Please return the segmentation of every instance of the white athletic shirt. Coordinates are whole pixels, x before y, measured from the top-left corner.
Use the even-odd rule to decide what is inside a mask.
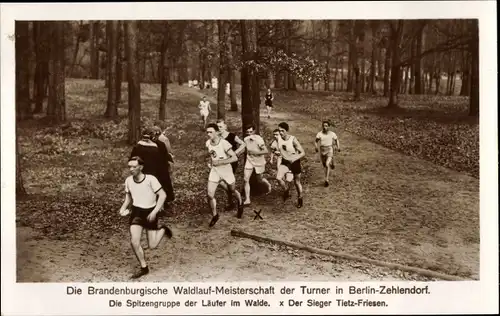
[[[209,102],[210,101],[200,101],[199,106],[198,106],[200,110],[200,112],[208,112]]]
[[[278,140],[278,147],[280,151],[281,155],[285,160],[292,161],[296,160],[296,158],[295,158],[298,153],[294,145],[293,144],[295,137],[290,135],[287,141],[280,137]]]
[[[211,144],[211,141],[209,140],[206,142],[206,146],[209,152],[212,161],[221,160],[229,158],[230,156],[227,152],[232,148],[231,144],[227,141],[226,140],[221,138],[219,141],[219,143],[215,145]],[[212,168],[215,168],[225,166],[223,165],[219,166],[212,166]]]
[[[328,131],[325,135],[321,130],[316,136],[316,140],[319,140],[320,142],[320,146],[324,147],[333,146],[334,140],[337,140],[337,136],[334,132],[330,131]]]
[[[148,208],[152,208],[156,206],[156,200],[158,191],[163,188],[157,179],[157,178],[149,174],[145,174],[144,180],[140,182],[136,182],[133,178],[133,176],[129,176],[125,181],[125,192],[131,194],[133,203],[132,201],[133,206],[147,209]]]
[[[259,135],[254,134],[254,135],[245,136],[244,141],[248,150],[252,150],[256,151],[261,150],[265,148],[265,143],[262,137]],[[267,163],[266,162],[264,155],[254,155],[247,153],[247,160],[254,166],[263,166]]]

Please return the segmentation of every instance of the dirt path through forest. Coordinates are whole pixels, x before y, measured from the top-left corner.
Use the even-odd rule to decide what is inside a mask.
[[[230,236],[230,230],[235,228],[265,236],[302,243],[307,245],[403,263],[414,262],[424,267],[448,265],[456,270],[447,273],[463,273],[477,279],[479,271],[479,189],[478,180],[434,165],[427,162],[402,155],[345,132],[337,131],[341,141],[342,149],[330,188],[321,187],[322,169],[313,151],[313,138],[321,123],[303,116],[285,113],[279,107],[271,119],[261,117],[262,123],[273,128],[281,121],[290,122],[292,132],[302,143],[308,156],[304,164],[308,181],[304,182],[305,204],[303,209],[294,208],[295,196],[284,205],[278,191],[267,196],[255,198],[251,207],[246,209],[243,220],[236,219],[233,212],[223,212],[217,225],[212,229],[208,229],[208,217],[201,216],[189,222],[173,223],[174,239],[163,241],[158,249],[146,251],[152,272],[140,281],[196,281],[305,280],[328,281],[400,280],[423,279],[417,276],[361,263],[331,258],[260,243]],[[18,281],[67,282],[127,281],[130,274],[137,264],[129,245],[127,230],[106,240],[97,240],[88,242],[68,240],[49,240],[30,228],[18,227],[17,233],[18,253]],[[388,239],[383,229],[401,232],[399,240]],[[254,220],[254,209],[261,209],[264,220]],[[239,113],[228,112],[228,120],[236,120]],[[193,94],[201,96],[201,91],[180,87]],[[435,208],[445,208],[451,211],[432,214]],[[379,212],[379,206],[393,210]],[[405,233],[405,228],[412,229],[414,234]],[[419,202],[415,204],[412,193]],[[393,216],[382,216],[388,212]],[[435,243],[437,236],[441,244]],[[402,256],[410,252],[411,256]]]

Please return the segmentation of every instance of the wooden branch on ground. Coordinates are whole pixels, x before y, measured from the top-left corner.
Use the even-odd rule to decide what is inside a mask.
[[[408,266],[400,264],[381,261],[353,255],[345,253],[335,252],[331,251],[307,246],[291,242],[274,239],[250,234],[237,230],[231,230],[231,235],[236,237],[247,238],[262,242],[272,243],[286,246],[301,250],[309,251],[310,252],[325,255],[368,263],[379,266],[386,267],[393,269],[398,269],[402,271],[417,273],[418,274],[429,277],[452,281],[464,281],[464,279],[457,276],[449,275],[433,271],[415,267]]]

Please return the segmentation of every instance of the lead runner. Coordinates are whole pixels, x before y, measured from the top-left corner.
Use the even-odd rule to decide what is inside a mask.
[[[210,168],[210,172],[207,187],[208,200],[213,216],[209,226],[211,227],[215,225],[219,218],[219,215],[216,208],[216,204],[215,193],[219,183],[223,181],[227,184],[229,191],[231,191],[232,196],[236,196],[238,203],[237,217],[241,218],[243,210],[242,199],[240,194],[236,189],[236,183],[235,178],[231,164],[238,159],[235,152],[232,149],[231,144],[219,135],[219,127],[215,124],[212,123],[207,125],[206,131],[209,139],[206,141],[206,146],[211,158]]]

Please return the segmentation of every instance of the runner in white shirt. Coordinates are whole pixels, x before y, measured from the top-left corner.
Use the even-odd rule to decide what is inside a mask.
[[[324,168],[325,168],[325,179],[324,186],[327,187],[329,186],[329,180],[330,170],[335,168],[334,159],[334,146],[340,153],[340,146],[339,141],[337,135],[333,131],[329,130],[330,126],[330,121],[322,121],[322,131],[318,132],[315,139],[315,148],[316,152],[320,151],[320,158]]]
[[[166,198],[166,194],[156,177],[142,172],[144,161],[139,157],[135,156],[130,158],[128,164],[131,175],[125,180],[125,200],[120,209],[119,213],[123,216],[130,214],[129,226],[130,224],[131,244],[134,252],[141,266],[140,270],[131,277],[138,278],[149,273],[149,269],[145,260],[144,251],[141,245],[141,238],[143,229],[146,229],[149,248],[152,249],[156,248],[165,234],[170,238],[172,237],[172,232],[165,224],[158,228],[158,221],[157,214],[161,209]],[[129,205],[131,210],[129,212]]]
[[[231,163],[235,162],[238,159],[229,142],[220,137],[218,126],[212,123],[207,126],[206,131],[209,139],[206,143],[206,146],[209,153],[211,162],[209,163],[210,171],[207,188],[208,200],[213,216],[209,226],[211,227],[215,225],[219,218],[216,207],[215,193],[218,186],[221,181],[224,181],[231,192],[232,196],[236,196],[238,203],[237,217],[241,218],[243,210],[242,199],[240,194],[235,187],[236,183]]]
[[[271,152],[270,159],[270,163],[272,164],[274,160],[275,155],[276,157],[276,169],[279,170],[279,167],[281,163],[282,158],[281,155],[278,145],[278,139],[281,139],[280,132],[279,134],[279,129],[275,129],[273,132],[274,139],[270,145]],[[293,181],[293,173],[289,170],[284,176],[285,181],[289,182]],[[277,172],[276,178],[278,179],[278,174]]]
[[[303,206],[303,190],[301,182],[301,166],[300,159],[305,156],[305,152],[296,137],[288,134],[289,126],[286,122],[283,122],[278,125],[279,132],[281,136],[278,140],[278,146],[282,159],[281,163],[278,170],[277,180],[284,189],[283,199],[286,200],[290,196],[289,191],[290,187],[282,179],[286,173],[291,171],[294,176],[294,182],[298,196],[297,207],[300,208]]]
[[[255,129],[253,125],[249,125],[245,129],[247,135],[243,140],[246,146],[247,150],[246,160],[244,168],[245,196],[245,200],[244,205],[248,205],[251,203],[250,198],[250,178],[255,169],[257,181],[266,185],[268,189],[267,194],[271,191],[271,184],[261,175],[264,173],[266,161],[265,156],[268,152],[267,148],[264,141],[260,135],[255,134]]]
[[[210,103],[211,102],[207,101],[205,96],[203,96],[202,99],[199,104],[198,107],[200,111],[200,115],[202,119],[203,124],[203,128],[206,128],[207,120],[209,113],[211,112]]]

